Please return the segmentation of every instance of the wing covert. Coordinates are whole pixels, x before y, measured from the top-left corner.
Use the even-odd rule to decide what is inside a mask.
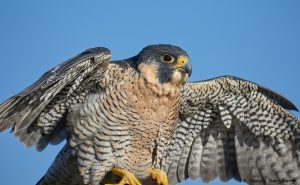
[[[34,83],[23,91],[7,100],[0,105],[0,132],[8,128],[12,128],[12,132],[19,138],[21,142],[28,146],[36,145],[37,149],[40,150],[44,149],[48,143],[56,144],[62,141],[67,135],[64,124],[68,109],[71,105],[82,102],[87,94],[94,89],[96,82],[106,70],[111,54],[109,49],[102,47],[98,47],[89,49],[59,65],[51,69],[44,74]]]
[[[165,169],[168,173],[169,180],[170,184],[175,184],[189,178],[195,179],[201,177],[203,181],[208,182],[218,177],[223,181],[227,181],[233,178],[239,181],[244,180],[251,184],[250,180],[264,180],[273,179],[300,180],[300,139],[299,119],[285,109],[298,110],[295,106],[285,98],[264,87],[249,81],[234,77],[229,76],[225,76],[209,80],[192,83],[187,83],[183,88],[181,96],[180,116],[178,126],[175,131],[173,137],[165,154]]]

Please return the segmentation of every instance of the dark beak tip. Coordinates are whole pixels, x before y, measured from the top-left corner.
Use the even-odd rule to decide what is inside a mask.
[[[184,67],[184,68],[186,72],[187,74],[188,72],[189,78],[191,76],[192,72],[192,67],[190,63],[187,63]]]

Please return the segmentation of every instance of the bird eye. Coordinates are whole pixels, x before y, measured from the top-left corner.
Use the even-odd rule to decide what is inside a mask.
[[[163,61],[170,63],[174,61],[174,57],[171,56],[167,54],[166,54],[162,57]]]

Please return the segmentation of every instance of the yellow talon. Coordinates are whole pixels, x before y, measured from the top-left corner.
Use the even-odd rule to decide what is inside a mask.
[[[120,182],[117,184],[104,184],[107,185],[141,185],[141,184],[134,175],[130,172],[124,169],[117,168],[113,168],[112,171],[112,173],[121,177],[122,178]]]
[[[159,185],[168,185],[168,179],[166,174],[163,170],[152,168],[147,170],[149,171],[148,172],[150,176],[152,179],[153,180]]]

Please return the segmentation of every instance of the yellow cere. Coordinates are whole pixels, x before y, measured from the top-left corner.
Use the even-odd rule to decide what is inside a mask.
[[[182,67],[183,66],[187,63],[188,63],[189,60],[188,57],[184,56],[179,56],[181,57],[177,57],[179,58],[177,59],[175,67],[178,68]]]

